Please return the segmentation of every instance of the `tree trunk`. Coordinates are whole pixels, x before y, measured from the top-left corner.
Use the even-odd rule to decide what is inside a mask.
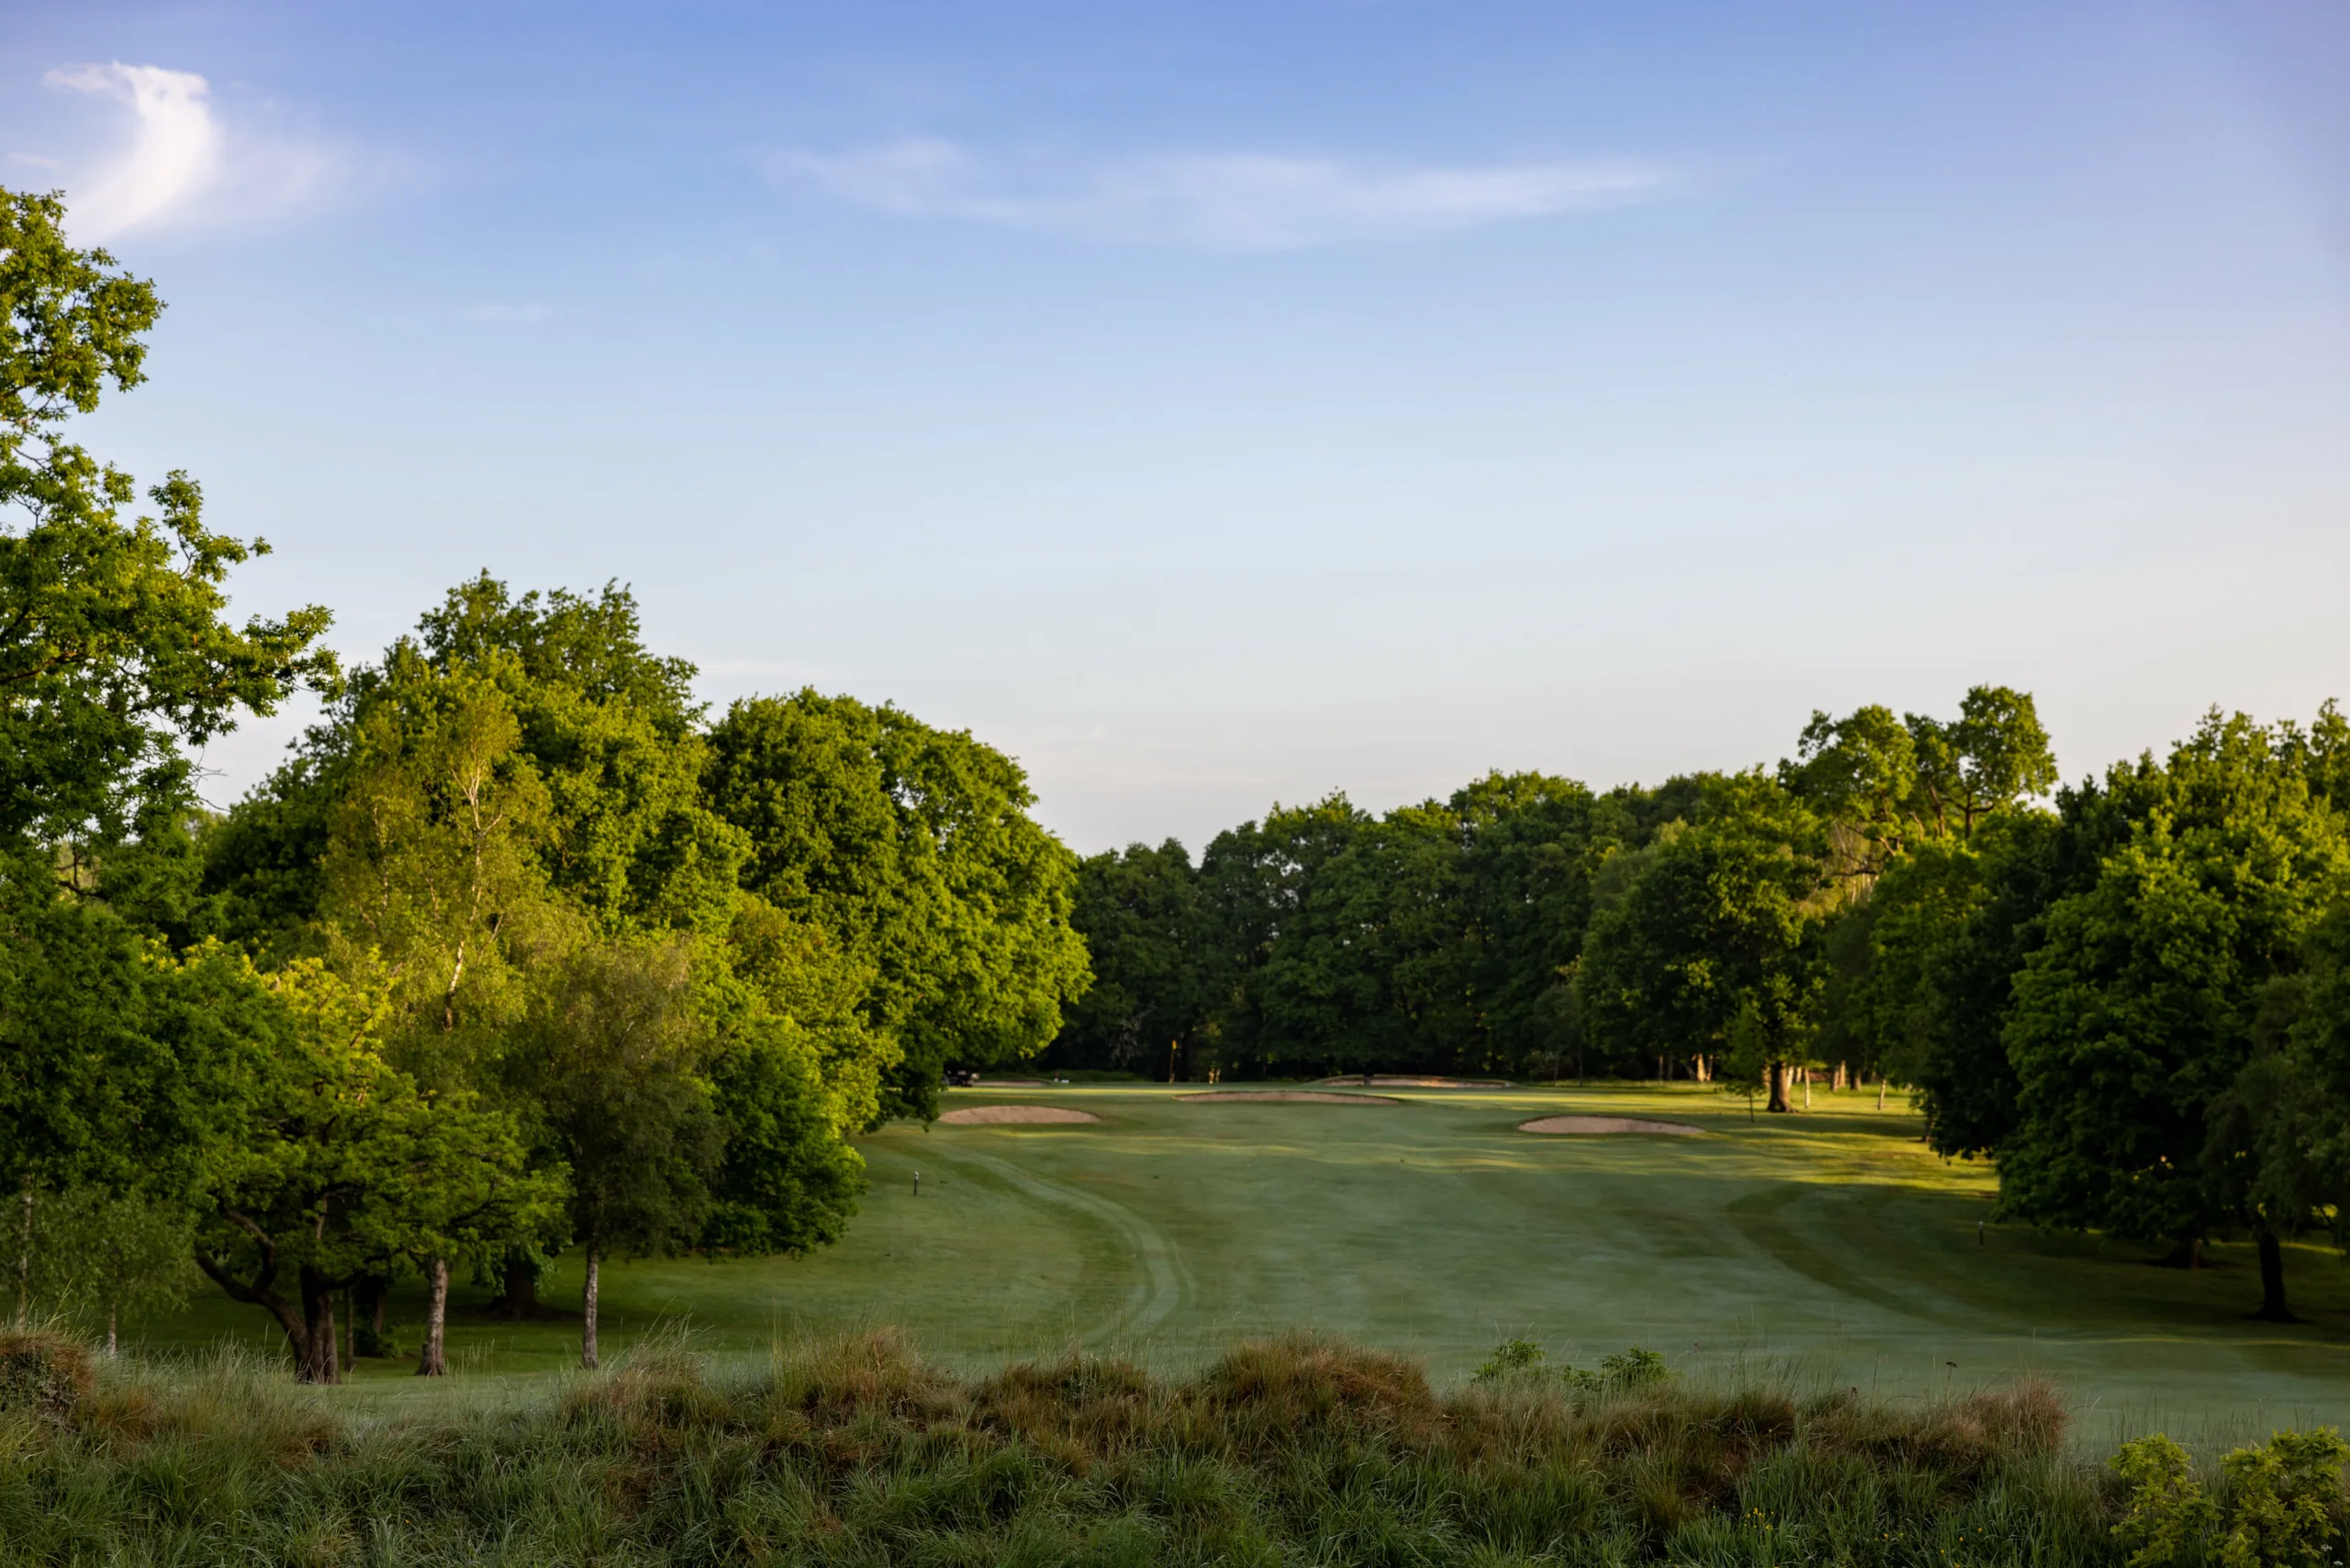
[[[2199,1236],[2188,1236],[2177,1239],[2171,1253],[2163,1260],[2165,1266],[2194,1271],[2202,1268],[2202,1238]]]
[[[1804,1095],[1804,1107],[1807,1112],[1812,1109],[1812,1094],[1813,1070],[1807,1066],[1801,1069]]]
[[[118,1355],[118,1313],[117,1303],[110,1299],[108,1303],[107,1315],[106,1355],[111,1360]]]
[[[29,1322],[29,1283],[35,1210],[35,1193],[28,1180],[22,1192],[22,1226],[17,1272],[17,1287],[15,1312],[15,1327],[20,1331],[26,1330]]]
[[[1767,1111],[1774,1113],[1788,1113],[1791,1109],[1787,1094],[1788,1066],[1785,1062],[1774,1060],[1766,1064],[1765,1070],[1768,1091]]]
[[[333,1295],[337,1283],[314,1268],[305,1264],[299,1272],[305,1345],[297,1347],[297,1381],[309,1383],[334,1384],[341,1382]]]
[[[537,1317],[543,1314],[536,1296],[537,1271],[529,1256],[518,1249],[508,1254],[503,1270],[503,1293],[495,1312],[497,1316],[520,1321]]]
[[[591,1243],[585,1253],[584,1309],[582,1366],[592,1371],[599,1366],[598,1339],[598,1321],[599,1260],[597,1249]]]
[[[1850,1076],[1847,1064],[1840,1060],[1834,1068],[1831,1087],[1833,1091],[1841,1092],[1847,1089],[1850,1081]]]
[[[424,1338],[417,1376],[442,1376],[447,1373],[445,1355],[445,1322],[448,1282],[448,1263],[445,1258],[434,1257],[427,1265],[429,1297]]]
[[[357,1302],[355,1323],[364,1322],[379,1345],[385,1334],[386,1308],[390,1281],[382,1274],[367,1274],[361,1277],[354,1285]]]
[[[193,1256],[200,1271],[218,1284],[232,1300],[262,1306],[279,1323],[287,1339],[299,1377],[311,1363],[311,1338],[303,1315],[293,1303],[272,1288],[276,1278],[274,1249],[264,1235],[255,1230],[263,1252],[263,1265],[253,1282],[241,1281],[229,1272],[226,1267],[199,1248]]]
[[[1882,1113],[1886,1108],[1886,1079],[1881,1071],[1878,1075],[1876,1110]]]
[[[2279,1238],[2273,1231],[2262,1226],[2256,1236],[2262,1287],[2262,1306],[2254,1316],[2256,1320],[2279,1323],[2297,1323],[2302,1321],[2290,1312],[2287,1302],[2284,1266]]]

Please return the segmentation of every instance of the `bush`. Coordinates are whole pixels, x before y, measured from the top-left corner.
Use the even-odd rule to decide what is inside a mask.
[[[96,1383],[89,1352],[69,1338],[45,1331],[0,1332],[0,1411],[28,1412],[50,1421],[65,1421],[92,1396]]]
[[[1672,1375],[1662,1354],[1636,1346],[1603,1358],[1596,1372],[1569,1365],[1554,1368],[1546,1365],[1547,1353],[1538,1342],[1516,1338],[1495,1347],[1472,1375],[1473,1383],[1490,1384],[1518,1379],[1551,1379],[1574,1391],[1596,1394],[1635,1389],[1663,1381]]]
[[[2222,1459],[2223,1501],[2215,1501],[2195,1478],[2186,1451],[2162,1433],[2125,1444],[2109,1463],[2128,1490],[2128,1508],[2113,1533],[2130,1551],[2127,1568],[2181,1568],[2212,1562],[2223,1568],[2319,1568],[2336,1560],[2333,1548],[2342,1536],[2345,1506],[2341,1474],[2350,1449],[2334,1428],[2307,1432],[2277,1431],[2266,1446],[2236,1449]]]

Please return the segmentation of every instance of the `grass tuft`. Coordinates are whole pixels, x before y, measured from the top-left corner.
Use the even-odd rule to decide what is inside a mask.
[[[12,1564],[277,1562],[327,1565],[583,1564],[1407,1563],[1420,1565],[1834,1562],[1873,1568],[2119,1563],[2127,1494],[2098,1468],[2063,1456],[2064,1408],[2042,1384],[1907,1406],[1673,1379],[1606,1388],[1513,1377],[1439,1392],[1415,1361],[1316,1336],[1243,1343],[1192,1377],[1157,1379],[1129,1362],[1073,1353],[962,1379],[928,1363],[899,1335],[872,1332],[778,1344],[763,1365],[728,1368],[672,1336],[547,1394],[507,1402],[445,1402],[366,1417],[239,1356],[106,1369],[63,1417],[0,1422],[0,1560]]]

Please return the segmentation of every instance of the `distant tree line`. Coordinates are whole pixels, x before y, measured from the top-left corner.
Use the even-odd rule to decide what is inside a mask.
[[[2265,1316],[2287,1317],[2280,1238],[2341,1223],[2350,1203],[2350,723],[2329,703],[2307,727],[2213,714],[2164,759],[2147,756],[2064,789],[2029,695],[1979,686],[1946,718],[1873,708],[1814,718],[1778,766],[1600,791],[1545,775],[1491,776],[1438,801],[1372,816],[1337,795],[1218,834],[1194,865],[1181,844],[1136,845],[1082,862],[1074,919],[1091,949],[1095,985],[1069,1012],[1048,1061],[1190,1079],[1377,1071],[1710,1079],[1787,1112],[1794,1072],[1841,1069],[1913,1088],[1934,1148],[1997,1161],[2007,1216],[2159,1242],[2189,1267],[2213,1235],[2250,1236],[2260,1246]]]
[[[110,1327],[205,1281],[275,1319],[304,1379],[338,1381],[345,1345],[374,1349],[390,1282],[420,1276],[430,1299],[418,1370],[440,1372],[452,1268],[502,1282],[503,1311],[528,1316],[545,1260],[576,1246],[587,1265],[582,1358],[596,1362],[598,1264],[608,1254],[800,1252],[841,1235],[863,1180],[851,1136],[893,1115],[931,1115],[946,1063],[991,1064],[1035,1053],[1089,981],[1085,949],[1070,924],[1075,858],[1034,822],[1021,768],[968,734],[814,691],[739,701],[713,722],[689,693],[692,666],[646,649],[627,592],[517,594],[486,575],[461,584],[375,662],[346,674],[320,646],[325,610],[229,623],[228,574],[263,547],[209,531],[196,482],[176,473],[147,493],[67,438],[69,420],[143,378],[143,337],[161,308],[152,286],[62,239],[58,199],[0,192],[0,1188],[11,1208],[0,1248],[15,1314],[73,1312]],[[200,804],[188,750],[307,687],[328,707],[274,777],[221,816]]]

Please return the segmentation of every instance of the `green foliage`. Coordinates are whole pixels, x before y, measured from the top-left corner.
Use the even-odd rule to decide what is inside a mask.
[[[85,1183],[60,1190],[26,1190],[17,1202],[29,1204],[28,1225],[17,1237],[26,1249],[25,1299],[17,1304],[17,1316],[72,1321],[94,1332],[110,1332],[120,1321],[165,1313],[179,1307],[200,1282],[192,1260],[194,1220],[184,1205],[137,1193],[118,1193],[94,1183]],[[0,1282],[0,1289],[14,1296],[20,1282],[14,1272]]]
[[[1822,1002],[1821,1056],[1915,1084],[1930,1074],[1933,1028],[1944,1004],[1935,982],[1949,963],[1950,950],[1986,900],[1983,852],[1971,844],[1929,840],[1887,867],[1866,899],[1833,921],[1826,938],[1827,976]]]
[[[1578,978],[1584,1025],[1595,1042],[1619,1060],[1724,1050],[1737,1030],[1739,1064],[1757,1074],[1772,1064],[1808,1060],[1824,977],[1819,924],[1835,902],[1827,882],[1821,823],[1805,808],[1760,774],[1718,781],[1707,795],[1704,816],[1685,832],[1660,839],[1617,903],[1595,920]]]
[[[2005,1042],[2020,1080],[2018,1126],[1999,1146],[2003,1206],[2022,1217],[2144,1238],[2193,1241],[2225,1215],[2204,1174],[2209,1115],[2250,1060],[2259,1000],[2272,980],[2299,968],[2301,946],[2350,864],[2341,822],[2275,754],[2272,735],[2244,720],[2213,718],[2158,771],[2149,766],[2117,777],[2111,792],[2144,802],[2125,840],[2102,859],[2093,883],[2048,909],[2042,940],[2017,974]]]
[[[442,607],[422,618],[419,633],[422,654],[437,669],[472,673],[498,686],[513,708],[521,749],[530,758],[549,801],[542,857],[551,883],[610,930],[666,929],[722,934],[732,919],[735,889],[749,846],[702,798],[701,708],[690,697],[691,665],[649,653],[641,641],[636,603],[627,590],[609,585],[593,599],[560,590],[514,597],[486,574],[452,590]]]
[[[1637,1346],[1603,1357],[1598,1373],[1601,1386],[1611,1389],[1636,1389],[1661,1382],[1672,1375],[1662,1353]]]
[[[682,1249],[698,1236],[710,1209],[710,1184],[724,1139],[699,1069],[709,1054],[708,1024],[693,1011],[688,951],[676,940],[621,937],[586,941],[564,956],[512,1031],[511,1069],[535,1116],[535,1132],[568,1172],[570,1232],[589,1252],[662,1253]]]
[[[1922,843],[1936,840],[1970,841],[1982,820],[2050,790],[2058,778],[2052,752],[2031,695],[2005,688],[1977,687],[1967,691],[1954,722],[1910,713],[1898,720],[1882,705],[1861,708],[1841,720],[1816,711],[1798,742],[1798,760],[1780,764],[1780,781],[1852,834],[1856,843],[1841,857],[1844,873],[1873,877]]]
[[[1498,1344],[1473,1372],[1472,1382],[1480,1384],[1503,1384],[1528,1380],[1551,1382],[1584,1394],[1617,1394],[1650,1387],[1673,1376],[1662,1354],[1635,1345],[1604,1357],[1595,1372],[1570,1365],[1550,1366],[1542,1345],[1524,1338],[1514,1338]]]
[[[71,418],[95,411],[107,385],[127,391],[144,378],[144,337],[161,308],[151,286],[116,269],[111,256],[66,243],[59,199],[0,191],[0,1182],[170,1187],[190,1175],[207,1107],[193,1075],[152,1035],[154,997],[140,920],[168,915],[176,902],[172,848],[192,803],[184,748],[229,730],[240,711],[269,712],[297,685],[330,683],[335,663],[315,646],[328,616],[316,607],[234,627],[226,621],[229,572],[262,548],[207,529],[196,483],[178,473],[149,490],[155,514],[133,518],[134,479],[66,439]]]
[[[1501,1382],[1530,1372],[1544,1372],[1547,1354],[1543,1347],[1537,1342],[1521,1338],[1507,1340],[1496,1345],[1472,1374],[1472,1382],[1482,1383]]]
[[[1056,1066],[1088,1063],[1163,1074],[1169,1047],[1198,1048],[1212,1004],[1194,868],[1183,846],[1171,838],[1156,848],[1140,844],[1087,857],[1078,865],[1071,924],[1086,943],[1093,978],[1091,987],[1069,1008],[1049,1059]]]
[[[2233,1450],[2222,1459],[2223,1494],[2216,1501],[2193,1476],[2188,1454],[2166,1436],[2157,1434],[2125,1444],[2109,1462],[2128,1492],[2126,1513],[2113,1528],[2114,1537],[2130,1550],[2126,1568],[2183,1568],[2209,1562],[2222,1568],[2317,1568],[2334,1561],[2346,1510],[2342,1473],[2350,1448],[2331,1427],[2306,1432],[2276,1431],[2266,1445]]]
[[[898,711],[810,692],[737,702],[710,733],[706,790],[712,808],[749,840],[743,885],[795,920],[821,930],[836,951],[873,974],[864,1011],[872,1029],[896,1050],[880,1114],[934,1115],[940,1075],[948,1063],[988,1067],[1035,1054],[1060,1031],[1064,1010],[1090,983],[1084,942],[1070,924],[1077,859],[1027,815],[1034,800],[1017,763],[964,733],[937,731]]]
[[[305,1381],[334,1382],[340,1377],[330,1318],[331,1294],[397,1259],[458,1251],[458,1235],[486,1212],[500,1213],[524,1236],[542,1226],[560,1185],[554,1172],[530,1173],[509,1119],[480,1109],[464,1091],[430,1094],[383,1059],[378,1035],[388,1009],[381,993],[354,987],[314,959],[261,975],[243,958],[212,946],[174,965],[188,1008],[186,1047],[218,1057],[234,1119],[211,1147],[202,1189],[207,1210],[195,1253],[198,1267],[234,1299],[264,1307],[285,1330]]]
[[[2206,1540],[2220,1528],[2220,1510],[2192,1476],[2189,1457],[2175,1441],[2159,1433],[2124,1444],[2109,1463],[2128,1491],[2127,1512],[2113,1528],[2114,1537],[2130,1550],[2126,1568],[2162,1568],[2200,1561]]]
[[[144,336],[162,308],[151,285],[118,271],[105,251],[76,251],[62,238],[59,199],[0,191],[0,844],[9,847],[120,842],[150,799],[182,800],[188,782],[178,743],[199,744],[230,727],[239,710],[269,713],[295,685],[330,679],[334,661],[313,647],[329,617],[316,606],[235,629],[224,621],[229,570],[263,549],[206,529],[196,482],[177,472],[148,491],[155,514],[126,520],[137,490],[132,477],[64,438],[70,417],[95,410],[106,382],[124,392],[143,380]]]
[[[2239,1449],[2224,1457],[2221,1469],[2229,1484],[2228,1529],[2219,1554],[2223,1568],[2315,1568],[2334,1560],[2332,1549],[2339,1539],[2345,1509],[2341,1473],[2350,1448],[2333,1428],[2305,1432],[2277,1431],[2265,1447]]]

